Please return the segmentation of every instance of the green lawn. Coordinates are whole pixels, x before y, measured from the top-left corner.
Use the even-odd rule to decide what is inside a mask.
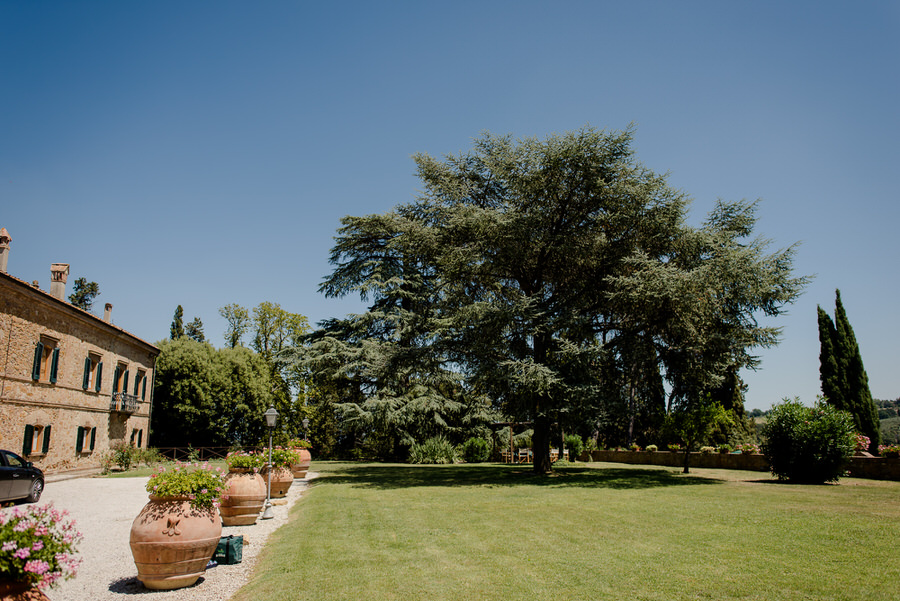
[[[502,465],[421,466],[314,462],[313,469],[322,475],[292,510],[292,521],[272,536],[250,583],[235,596],[236,601],[289,600],[475,599],[754,600],[895,600],[900,598],[897,539],[900,534],[900,483],[845,479],[838,485],[798,486],[776,483],[763,473],[696,469],[688,476],[676,470],[611,464],[577,464],[547,478],[533,477],[527,468]]]

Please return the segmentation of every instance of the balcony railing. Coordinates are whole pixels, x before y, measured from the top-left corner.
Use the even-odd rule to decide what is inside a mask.
[[[137,410],[139,403],[139,398],[135,395],[129,394],[122,392],[113,393],[110,403],[110,411],[113,411],[123,413],[133,413]]]

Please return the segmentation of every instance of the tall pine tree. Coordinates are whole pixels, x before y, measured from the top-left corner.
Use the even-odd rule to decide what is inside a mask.
[[[183,309],[181,305],[178,305],[175,311],[172,323],[170,327],[170,339],[176,340],[184,336],[185,334],[183,322]]]
[[[823,395],[829,403],[837,408],[850,412],[853,416],[857,431],[870,438],[869,452],[875,452],[880,442],[880,423],[876,407],[869,388],[868,379],[856,339],[841,300],[840,291],[836,289],[835,316],[834,322],[821,307],[817,307],[818,315],[820,346],[820,377]]]

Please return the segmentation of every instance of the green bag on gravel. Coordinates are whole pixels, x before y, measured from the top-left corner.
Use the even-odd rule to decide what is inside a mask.
[[[241,562],[242,558],[243,535],[230,535],[226,537],[221,537],[218,543],[212,559],[221,565],[233,565]]]

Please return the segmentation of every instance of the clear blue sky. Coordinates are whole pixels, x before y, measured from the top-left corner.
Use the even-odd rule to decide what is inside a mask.
[[[410,156],[421,151],[440,156],[467,150],[480,131],[540,137],[585,126],[619,130],[634,122],[637,158],[693,197],[692,222],[699,223],[716,199],[762,199],[758,232],[773,240],[772,250],[800,242],[796,272],[817,277],[787,316],[774,321],[785,329],[782,345],[762,352],[762,370],[746,374],[749,408],[765,408],[787,396],[811,403],[819,391],[816,304],[833,311],[834,288],[840,288],[877,399],[900,397],[898,278],[900,207],[900,2],[615,2],[573,1],[335,2],[159,1],[149,2],[0,2],[0,224],[13,235],[9,273],[48,289],[51,262],[71,263],[67,295],[78,276],[100,283],[96,312],[112,302],[114,323],[151,342],[165,338],[178,303],[188,320],[199,315],[213,344],[222,345],[224,325],[216,309],[232,302],[252,307],[268,299],[315,322],[362,309],[358,300],[326,300],[316,289],[331,268],[326,260],[341,216],[380,213],[413,199],[419,187]]]

